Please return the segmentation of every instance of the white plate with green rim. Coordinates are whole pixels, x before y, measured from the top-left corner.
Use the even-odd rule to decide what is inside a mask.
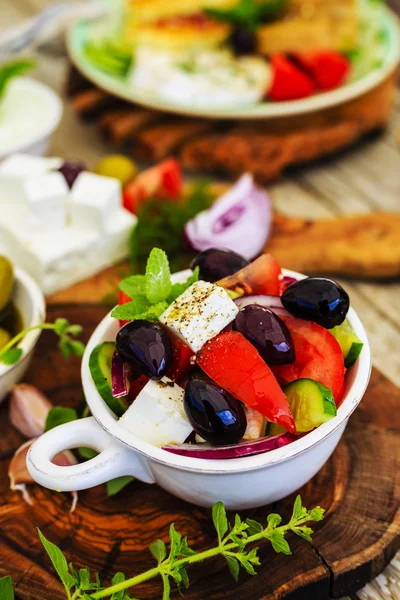
[[[76,23],[68,32],[67,41],[68,50],[71,60],[80,72],[97,86],[120,98],[155,110],[196,117],[224,119],[263,119],[294,116],[332,107],[353,100],[374,89],[395,71],[400,62],[400,31],[399,20],[390,9],[383,5],[377,11],[380,24],[380,35],[373,52],[378,58],[363,71],[359,77],[354,77],[352,81],[334,90],[317,94],[305,99],[281,102],[263,102],[256,104],[237,105],[226,107],[183,105],[166,101],[155,93],[151,93],[132,88],[127,80],[103,71],[88,59],[85,53],[85,48],[93,22],[87,20]],[[370,40],[366,34],[364,47],[360,48],[359,57],[354,61],[358,69],[362,61],[369,61],[371,53]]]

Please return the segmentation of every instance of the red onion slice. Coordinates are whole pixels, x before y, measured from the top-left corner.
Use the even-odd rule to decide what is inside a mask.
[[[298,281],[296,278],[288,276],[285,276],[284,278],[284,282],[285,288],[287,288],[294,283]]]
[[[269,309],[280,317],[287,317],[291,316],[288,311],[284,308],[281,301],[280,296],[260,295],[251,295],[247,296],[242,296],[233,300],[240,310],[241,309],[249,305],[257,305]]]
[[[225,248],[239,253],[247,259],[251,260],[261,253],[269,236],[271,225],[271,204],[270,199],[266,192],[254,184],[253,176],[245,173],[232,188],[218,199],[210,209],[201,212],[188,222],[185,227],[185,237],[189,244],[196,250],[203,251],[213,247]]]
[[[211,446],[207,444],[198,445],[192,444],[176,444],[163,446],[163,450],[179,455],[193,458],[214,459],[229,459],[255,455],[271,451],[287,445],[299,438],[291,433],[286,433],[278,435],[265,437],[252,441],[241,442],[235,445],[225,446]]]
[[[124,363],[115,351],[112,358],[111,375],[112,389],[112,393],[113,397],[118,398],[128,395],[129,391],[129,367]]]

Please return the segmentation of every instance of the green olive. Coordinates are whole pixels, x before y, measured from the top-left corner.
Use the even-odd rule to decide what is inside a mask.
[[[4,309],[11,299],[14,281],[14,272],[13,267],[10,261],[4,256],[0,256],[0,312]]]
[[[1,329],[0,327],[0,350],[10,341],[11,337],[11,336],[5,329]]]

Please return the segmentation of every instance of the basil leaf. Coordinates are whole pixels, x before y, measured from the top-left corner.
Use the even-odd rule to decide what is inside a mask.
[[[226,555],[225,554],[225,558],[228,564],[229,570],[232,576],[237,583],[239,575],[240,567],[238,561],[234,556]]]
[[[107,487],[107,492],[108,496],[113,496],[117,494],[121,491],[130,483],[135,479],[131,476],[122,476],[115,479],[108,481],[106,485]]]
[[[146,283],[146,296],[151,303],[154,304],[161,302],[167,299],[171,291],[170,270],[168,259],[166,253],[158,248],[153,248],[150,254],[147,262],[145,279]]]
[[[78,415],[75,409],[67,407],[60,406],[56,406],[51,408],[47,416],[45,426],[45,431],[48,431],[59,425],[77,420],[78,419]]]
[[[68,565],[65,557],[61,550],[53,543],[46,539],[46,538],[39,529],[38,531],[39,537],[46,551],[50,558],[52,563],[64,586],[67,592],[77,583],[75,579],[69,572]]]
[[[278,553],[282,553],[286,555],[291,555],[291,551],[288,543],[285,539],[282,534],[275,530],[268,539],[269,539],[272,545],[274,550]]]

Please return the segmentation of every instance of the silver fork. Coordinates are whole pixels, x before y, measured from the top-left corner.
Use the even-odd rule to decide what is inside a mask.
[[[78,2],[76,3],[64,2],[50,6],[37,15],[9,29],[10,31],[0,31],[0,63],[12,57],[20,52],[31,44],[38,36],[47,23],[65,14],[72,13],[78,9],[89,8],[98,2]]]

